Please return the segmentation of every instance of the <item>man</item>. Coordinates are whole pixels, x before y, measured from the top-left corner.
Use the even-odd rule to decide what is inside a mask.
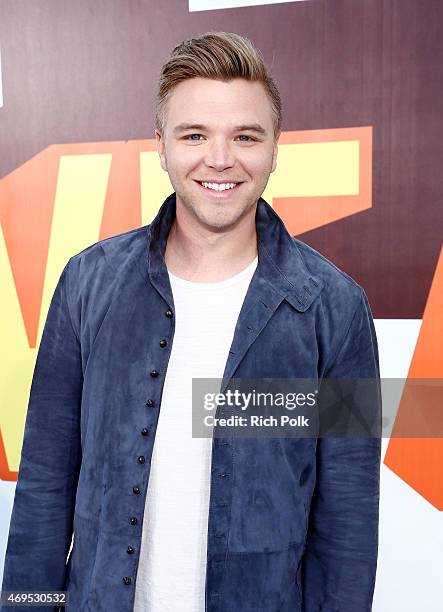
[[[185,41],[174,50],[161,75],[156,116],[156,135],[160,161],[174,188],[150,225],[99,242],[71,258],[63,271],[53,297],[39,351],[32,385],[5,565],[3,590],[67,590],[72,611],[158,612],[162,611],[365,612],[371,609],[377,558],[380,438],[353,438],[192,437],[191,420],[192,378],[223,378],[223,390],[232,379],[274,379],[379,378],[377,341],[366,293],[357,283],[313,249],[289,235],[282,222],[261,196],[277,163],[277,144],[281,129],[281,102],[276,86],[267,73],[261,55],[247,39],[221,31]],[[73,531],[73,547],[65,567]]]

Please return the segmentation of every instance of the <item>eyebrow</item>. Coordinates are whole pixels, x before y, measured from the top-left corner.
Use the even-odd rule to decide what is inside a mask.
[[[190,130],[197,130],[208,131],[208,127],[201,124],[182,123],[173,128],[174,136],[182,132]],[[233,127],[234,131],[245,131],[254,132],[261,135],[266,135],[266,131],[261,125],[257,123],[251,124],[244,124]]]

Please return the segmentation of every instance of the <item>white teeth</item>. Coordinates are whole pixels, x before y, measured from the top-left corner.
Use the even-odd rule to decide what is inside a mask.
[[[213,183],[202,182],[201,184],[205,187],[216,191],[223,191],[227,189],[231,189],[236,186],[237,183],[225,183],[221,184]]]

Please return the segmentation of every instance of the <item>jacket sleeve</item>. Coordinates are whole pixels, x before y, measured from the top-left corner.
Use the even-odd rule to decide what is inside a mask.
[[[65,564],[72,538],[75,495],[81,459],[80,428],[80,410],[83,378],[81,363],[80,345],[72,321],[68,302],[69,260],[60,276],[51,301],[39,348],[31,386],[18,476],[8,538],[2,586],[3,591],[45,591],[65,590]],[[28,607],[31,611],[55,609],[51,607]],[[2,610],[12,609],[5,606]]]
[[[377,434],[370,437],[323,437],[318,439],[316,464],[317,476],[309,517],[307,540],[302,566],[303,612],[366,612],[371,611],[377,563],[381,442],[380,428],[376,427]],[[345,379],[370,379],[374,384],[375,392],[368,403],[364,402],[365,409],[374,412],[369,416],[372,422],[381,423],[381,395],[377,339],[369,304],[365,293],[362,288],[357,306],[334,358],[327,366],[324,378]],[[351,407],[361,401],[356,396],[351,398]]]

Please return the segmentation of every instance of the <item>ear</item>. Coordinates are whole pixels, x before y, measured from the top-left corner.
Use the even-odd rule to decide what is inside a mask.
[[[163,135],[160,131],[156,129],[155,131],[157,151],[159,155],[160,161],[161,166],[164,171],[167,171],[166,162],[165,149],[165,145]]]
[[[275,140],[273,149],[272,166],[271,173],[274,172],[277,166],[278,145],[278,141],[279,135],[278,138]]]

